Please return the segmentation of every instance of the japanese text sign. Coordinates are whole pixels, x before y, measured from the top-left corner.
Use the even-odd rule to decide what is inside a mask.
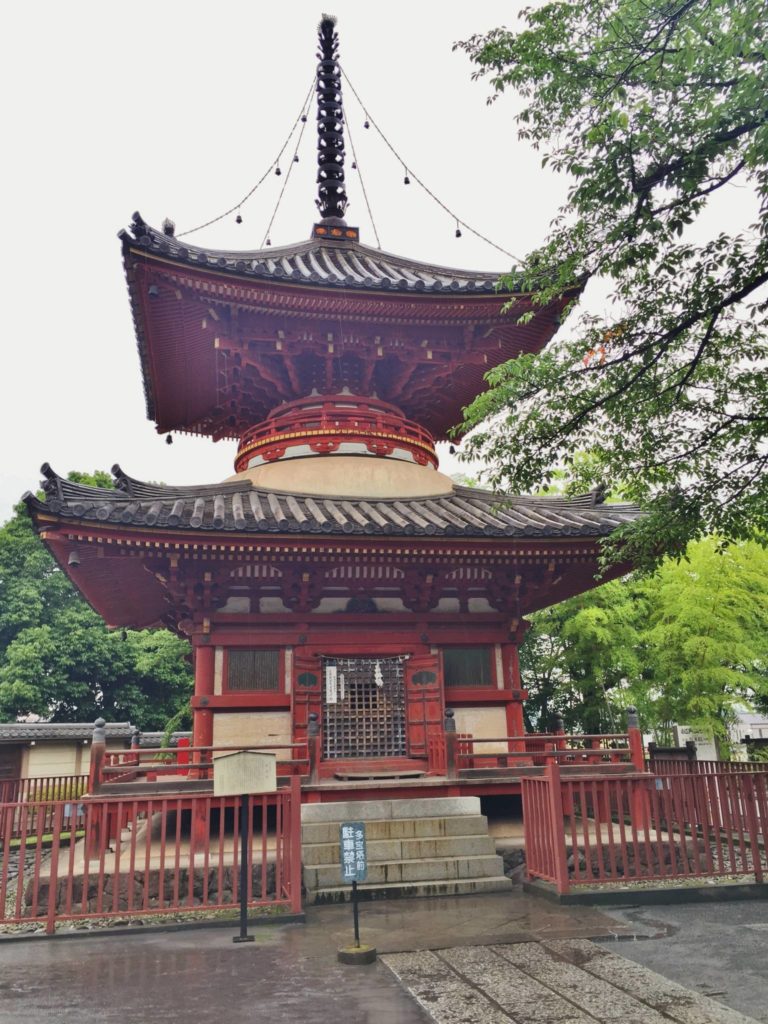
[[[367,874],[367,864],[365,830],[365,822],[345,822],[340,825],[340,862],[343,881],[348,883],[365,881]]]

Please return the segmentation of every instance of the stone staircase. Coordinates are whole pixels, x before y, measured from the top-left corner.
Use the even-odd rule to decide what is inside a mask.
[[[343,902],[351,897],[351,885],[341,883],[339,828],[344,821],[365,821],[368,865],[367,881],[357,887],[361,899],[370,899],[509,891],[513,885],[504,875],[502,859],[497,854],[477,797],[450,797],[427,799],[359,801],[302,805],[302,856],[307,902],[317,904]]]

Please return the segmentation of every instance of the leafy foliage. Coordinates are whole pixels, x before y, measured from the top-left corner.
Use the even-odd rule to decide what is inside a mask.
[[[756,542],[742,542],[723,549],[713,538],[692,544],[684,561],[666,560],[654,575],[619,580],[530,616],[533,623],[521,651],[522,679],[530,691],[531,724],[546,729],[553,713],[563,714],[568,729],[591,731],[613,730],[627,704],[637,705],[644,726],[666,740],[674,721],[713,733],[724,741],[738,707],[768,706],[768,552]]]
[[[37,537],[24,505],[18,506],[12,519],[0,529],[0,720],[14,720],[18,715],[34,714],[57,721],[91,721],[101,715],[108,720],[129,720],[145,729],[160,729],[188,700],[191,690],[191,672],[186,660],[188,644],[165,630],[110,632],[84,601]],[[100,486],[111,486],[108,475],[72,474],[70,478]]]
[[[543,162],[574,179],[567,199],[546,240],[507,280],[543,305],[593,283],[612,292],[604,314],[572,311],[565,329],[541,355],[525,355],[490,372],[489,389],[469,407],[465,427],[478,427],[464,446],[465,454],[491,462],[493,482],[526,492],[543,484],[555,466],[564,468],[574,489],[602,485],[644,505],[649,516],[615,538],[640,561],[653,564],[664,551],[680,555],[690,540],[713,532],[727,539],[747,539],[768,526],[767,444],[768,388],[764,367],[768,352],[768,106],[768,45],[762,0],[662,0],[587,0],[583,3],[555,2],[524,12],[525,28],[517,33],[501,28],[458,44],[478,66],[475,76],[489,76],[496,97],[509,88],[522,97],[518,135],[543,151]],[[751,210],[740,223],[724,201],[739,184]]]
[[[530,727],[544,732],[551,728],[553,715],[562,715],[567,731],[583,731],[589,733],[620,731],[621,708],[612,691],[640,678],[643,670],[644,646],[638,626],[644,615],[644,600],[636,583],[628,580],[611,582],[592,592],[572,598],[531,615],[531,628],[520,651],[522,678],[530,693],[526,706]]]

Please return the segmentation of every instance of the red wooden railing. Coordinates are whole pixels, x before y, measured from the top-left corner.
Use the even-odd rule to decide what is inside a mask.
[[[768,762],[753,762],[710,760],[685,760],[658,758],[651,758],[648,763],[650,770],[657,774],[689,775],[690,774],[699,775],[729,773],[737,774],[742,773],[768,772]]]
[[[80,796],[85,790],[88,779],[88,775],[58,775],[56,776],[30,777],[7,779],[0,781],[0,803],[21,802],[27,802],[35,800],[68,800]]]
[[[83,829],[83,809],[79,799],[87,788],[88,776],[82,775],[6,779],[0,782],[0,837],[10,828],[10,838],[17,839],[21,834],[21,804],[29,804],[39,809],[32,813],[44,815],[39,822],[35,821],[35,827],[40,827],[45,835],[53,831],[53,800],[64,802],[63,826],[66,831]]]
[[[522,779],[527,868],[529,876],[552,882],[560,892],[568,892],[572,885],[643,880],[680,879],[728,875],[752,875],[759,883],[763,878],[765,863],[765,838],[768,831],[768,776],[765,772],[578,778],[563,777],[557,760],[550,761],[543,777]]]
[[[14,840],[10,815],[5,813],[0,854],[0,923],[43,923],[51,934],[57,922],[91,918],[129,917],[230,908],[239,901],[240,798],[191,794],[170,797],[87,799],[84,806],[86,839],[77,840],[66,833],[66,802],[62,800],[0,805],[0,817],[11,808],[18,813],[19,838]],[[246,797],[250,804],[248,887],[248,903],[250,907],[283,906],[296,913],[301,910],[300,780],[294,776],[287,787],[270,794]],[[53,823],[48,835],[45,822]],[[191,826],[203,822],[203,830]]]
[[[135,748],[109,751],[95,741],[92,746],[89,792],[98,793],[104,784],[144,781],[157,781],[171,776],[183,790],[185,781],[212,780],[215,757],[222,753],[245,750],[277,752],[277,776],[283,779],[308,775],[310,768],[309,754],[306,742],[287,744],[266,744],[262,746],[233,745],[229,746],[191,746],[164,748]]]
[[[446,738],[444,732],[438,733],[430,733],[427,737],[427,768],[430,775],[446,775]]]
[[[632,767],[638,771],[646,771],[641,734],[638,729],[631,729],[625,734],[546,734],[483,738],[449,732],[445,733],[447,773],[457,776],[480,772],[489,773],[524,767],[540,767],[554,761],[571,768],[602,766],[615,766]],[[497,750],[488,749],[492,744]]]

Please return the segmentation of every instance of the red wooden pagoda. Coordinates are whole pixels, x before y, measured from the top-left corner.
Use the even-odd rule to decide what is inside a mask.
[[[440,735],[446,706],[454,709],[458,731],[483,738],[521,734],[523,698],[517,656],[526,614],[594,586],[601,539],[637,515],[635,507],[603,504],[595,493],[576,499],[509,496],[458,486],[439,471],[435,446],[461,418],[461,410],[484,386],[484,373],[501,362],[542,348],[556,330],[562,306],[535,307],[526,293],[499,293],[496,275],[429,265],[366,247],[345,220],[343,118],[334,29],[323,22],[318,73],[319,219],[309,240],[287,247],[245,252],[212,251],[177,240],[170,224],[156,231],[137,214],[121,239],[149,415],[160,432],[182,431],[239,441],[234,475],[221,483],[179,488],[142,482],[115,468],[115,491],[70,483],[45,466],[44,499],[25,497],[41,537],[89,602],[111,626],[166,626],[189,638],[194,654],[194,745],[208,746],[283,744],[305,740],[310,721],[320,726],[321,776],[360,760],[402,769],[425,765],[431,736]],[[514,315],[501,311],[514,298]]]

